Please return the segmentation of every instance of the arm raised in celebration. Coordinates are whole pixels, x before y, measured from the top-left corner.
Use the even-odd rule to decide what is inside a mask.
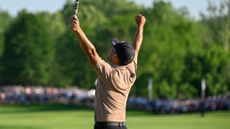
[[[139,52],[140,49],[143,41],[143,33],[144,27],[146,20],[147,19],[143,16],[141,15],[137,15],[136,14],[135,19],[137,26],[137,30],[133,44],[134,49],[135,53],[135,56],[134,60],[137,61],[138,56]]]
[[[87,37],[83,31],[80,26],[80,23],[77,17],[75,16],[73,16],[71,20],[71,24],[72,30],[76,35],[80,41],[80,45],[82,49],[86,54],[88,56],[89,60],[94,67],[98,62],[100,58],[97,52],[95,47],[94,46]]]

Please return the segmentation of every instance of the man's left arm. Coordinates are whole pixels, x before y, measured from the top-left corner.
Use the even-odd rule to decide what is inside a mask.
[[[95,66],[98,62],[100,59],[100,57],[97,52],[95,47],[94,46],[87,37],[83,31],[80,26],[79,20],[77,18],[73,16],[71,20],[71,22],[73,33],[74,31],[77,37],[78,37],[80,41],[80,45],[83,51],[85,52],[89,59],[92,65]]]
[[[141,15],[136,15],[135,18],[137,26],[137,30],[135,38],[133,44],[135,54],[135,58],[134,59],[136,62],[137,64],[137,60],[140,48],[141,48],[143,40],[143,33],[146,20],[145,16]]]

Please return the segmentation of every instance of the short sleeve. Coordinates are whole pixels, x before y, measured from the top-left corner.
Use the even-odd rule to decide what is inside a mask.
[[[111,65],[107,63],[107,62],[100,58],[98,62],[94,67],[94,68],[96,71],[99,77],[107,79],[110,78],[112,70],[112,69]]]
[[[129,64],[128,63],[127,68],[130,72],[132,74],[136,75],[137,69],[137,64],[135,60],[134,60]]]

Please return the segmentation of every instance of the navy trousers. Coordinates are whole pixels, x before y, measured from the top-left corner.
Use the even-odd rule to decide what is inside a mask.
[[[116,126],[102,125],[94,125],[94,129],[127,129],[127,127],[125,126]]]

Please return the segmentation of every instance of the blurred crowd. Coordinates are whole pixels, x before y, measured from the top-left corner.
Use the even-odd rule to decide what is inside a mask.
[[[180,113],[199,112],[203,110],[206,111],[229,110],[230,110],[230,92],[229,92],[224,95],[209,97],[203,100],[201,99],[197,99],[177,100],[165,100],[159,99],[153,100],[149,100],[145,98],[137,98],[133,97],[129,98],[128,103],[128,108],[135,109],[147,110],[152,112],[162,114],[176,113]]]
[[[81,106],[85,106],[93,108],[94,106],[94,102],[95,90],[90,90],[80,89],[75,87],[69,88],[65,88],[45,87],[39,86],[35,87],[31,86],[26,87],[20,86],[9,86],[7,87],[0,87],[0,104],[22,104],[26,105],[31,104],[48,104],[52,103],[67,104],[72,104]],[[162,100],[160,99],[150,100],[146,98],[138,97],[129,97],[127,104],[127,108],[132,109],[146,110],[151,112],[164,114],[165,113],[177,113],[198,112],[204,109],[205,111],[226,110],[230,110],[230,91],[224,95],[209,97],[203,100],[199,99],[177,100]]]
[[[81,106],[86,106],[93,107],[94,100],[95,90],[87,90],[76,88],[65,88],[45,87],[39,86],[35,87],[31,86],[26,87],[20,86],[9,86],[7,87],[0,87],[0,104],[48,104],[52,103],[67,104],[75,104]]]

